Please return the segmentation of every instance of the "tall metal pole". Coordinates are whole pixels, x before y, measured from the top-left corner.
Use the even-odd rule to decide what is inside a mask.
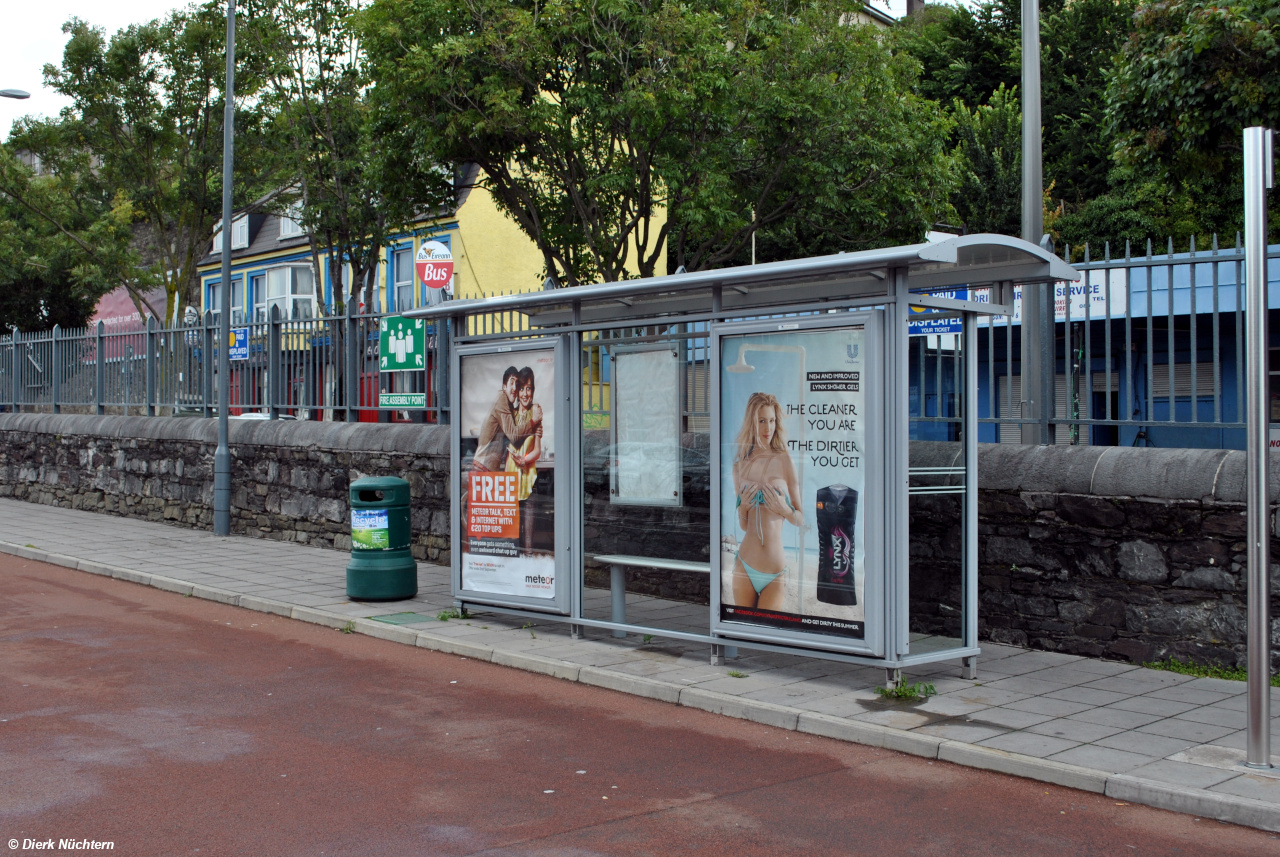
[[[1043,233],[1043,196],[1040,62],[1040,32],[1038,0],[1022,0],[1022,65],[1021,78],[1022,100],[1022,238],[1034,244],[1039,244]],[[1020,429],[1023,444],[1045,444],[1049,442],[1046,422],[1042,419],[1049,404],[1045,388],[1045,334],[1043,285],[1022,286],[1021,329],[1021,377],[1022,419],[1036,419],[1037,423],[1024,423]]]
[[[1247,433],[1246,465],[1247,483],[1247,686],[1247,767],[1270,768],[1270,673],[1269,566],[1268,367],[1266,255],[1266,189],[1272,186],[1273,156],[1272,151],[1273,131],[1258,126],[1244,129],[1244,186],[1245,230]]]
[[[234,149],[235,0],[227,0],[226,70],[223,148],[223,186],[221,268],[217,356],[218,364],[218,442],[214,459],[214,534],[224,536],[230,534],[231,463],[228,438],[230,385],[229,376],[229,351],[231,296],[232,197]]]

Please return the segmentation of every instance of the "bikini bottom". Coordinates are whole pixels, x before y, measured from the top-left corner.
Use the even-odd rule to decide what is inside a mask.
[[[780,572],[772,574],[760,572],[752,568],[739,557],[738,559],[746,573],[757,595],[776,579],[787,571],[786,567]]]

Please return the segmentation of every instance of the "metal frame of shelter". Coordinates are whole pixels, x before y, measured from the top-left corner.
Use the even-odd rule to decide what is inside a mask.
[[[967,674],[975,674],[978,654],[977,316],[1012,314],[1013,287],[1079,279],[1076,270],[1047,250],[1017,238],[980,233],[945,241],[773,263],[446,303],[404,313],[410,317],[449,320],[452,332],[449,357],[452,398],[452,592],[458,605],[570,623],[576,636],[588,627],[707,643],[714,662],[734,646],[838,660],[887,668],[892,682],[902,667],[961,658]],[[871,459],[863,501],[867,576],[881,582],[864,590],[865,632],[861,640],[724,621],[719,609],[719,509],[721,453],[713,382],[710,479],[712,604],[705,634],[587,617],[582,609],[585,574],[582,395],[584,333],[698,325],[711,340],[710,370],[716,383],[721,376],[720,340],[767,330],[822,331],[857,322],[873,334],[860,341],[876,351],[866,365],[866,417],[874,428],[865,436],[881,445]],[[470,355],[555,348],[556,419],[554,493],[556,587],[552,597],[535,598],[463,588],[462,486],[461,363]],[[962,503],[961,635],[938,649],[910,652],[908,526],[909,454],[908,322],[932,315],[962,318],[963,405],[959,419],[963,466]],[[527,319],[527,330],[487,334],[481,317],[517,312]],[[990,301],[947,299],[932,294],[958,288],[985,289]]]

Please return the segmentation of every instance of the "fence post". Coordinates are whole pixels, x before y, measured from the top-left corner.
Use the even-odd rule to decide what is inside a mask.
[[[347,378],[344,385],[346,396],[346,422],[356,422],[359,418],[358,412],[360,389],[359,353],[363,350],[359,341],[359,317],[352,312],[354,301],[348,301],[347,305],[345,366]]]
[[[60,405],[61,385],[63,370],[59,347],[60,331],[60,325],[55,324],[52,331],[52,357],[51,361],[53,374],[52,393],[52,411],[56,414],[61,413]]]
[[[95,335],[95,411],[98,416],[105,413],[104,398],[105,376],[105,366],[106,360],[104,346],[105,348],[104,323],[100,321],[96,324]]]
[[[11,381],[11,399],[14,413],[18,413],[20,409],[20,381],[21,371],[18,354],[19,350],[18,344],[19,333],[17,327],[11,327],[10,331],[12,376]]]
[[[212,311],[206,311],[203,316],[201,333],[202,339],[201,384],[202,415],[207,418],[213,417],[213,398],[214,334],[212,322]]]
[[[147,316],[146,323],[146,344],[145,411],[146,416],[156,416],[156,406],[157,366],[158,361],[157,346],[158,339],[155,332],[155,320],[153,316]]]
[[[270,308],[268,334],[267,361],[267,404],[269,419],[274,420],[279,419],[281,394],[281,380],[283,360],[281,334],[281,320],[279,306],[273,304]]]

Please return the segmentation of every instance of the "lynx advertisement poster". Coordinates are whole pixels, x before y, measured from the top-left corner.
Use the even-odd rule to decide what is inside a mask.
[[[552,599],[556,596],[554,522],[555,354],[553,348],[462,356],[460,365],[461,429],[462,588],[471,591],[525,597]]]
[[[720,621],[859,639],[865,639],[865,494],[866,450],[866,334],[861,327],[724,336],[721,342],[720,413],[721,532]]]

